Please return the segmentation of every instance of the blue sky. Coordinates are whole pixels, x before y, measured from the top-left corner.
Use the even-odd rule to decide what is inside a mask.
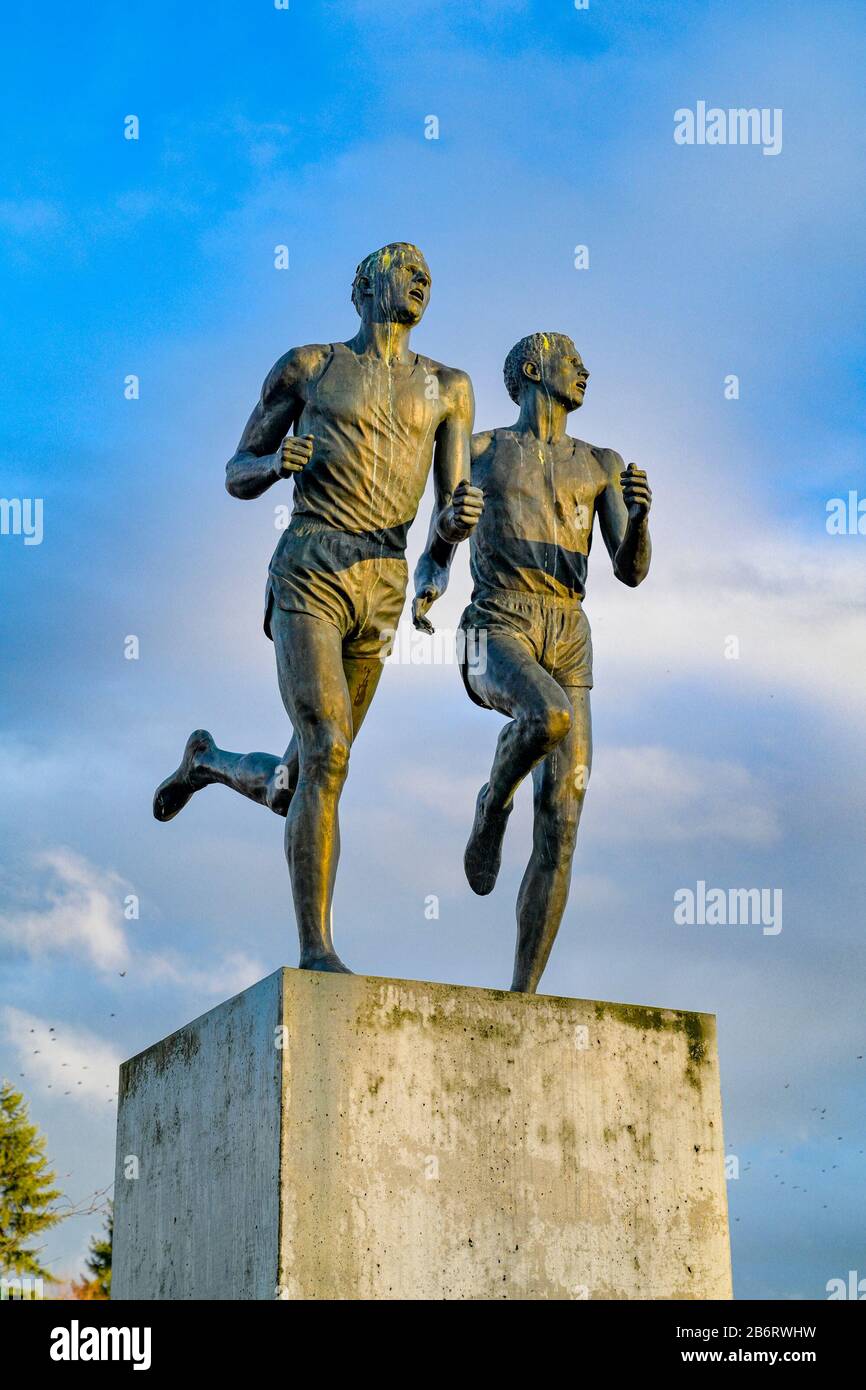
[[[863,12],[856,3],[604,3],[577,12],[567,0],[292,3],[234,3],[15,7],[7,16],[0,201],[2,496],[44,499],[43,544],[0,535],[1,735],[5,792],[0,807],[0,1071],[23,1086],[70,1198],[79,1201],[112,1181],[115,1064],[297,954],[279,820],[220,789],[205,791],[169,829],[151,820],[150,796],[194,726],[204,723],[226,748],[282,750],[288,732],[259,618],[277,495],[241,505],[223,491],[223,470],[269,366],[288,346],[352,335],[351,277],[361,255],[388,240],[410,239],[425,249],[433,274],[432,302],[415,345],[473,376],[479,429],[512,422],[500,364],[515,339],[538,328],[571,333],[593,374],[574,432],[640,462],[653,484],[654,571],[639,592],[615,584],[602,546],[593,551],[587,607],[595,641],[595,763],[565,921],[543,987],[552,993],[708,1010],[718,1015],[727,1145],[741,1172],[728,1186],[738,1296],[824,1298],[827,1280],[866,1270],[862,713],[866,694],[864,536],[827,536],[826,500],[863,488]],[[528,850],[528,795],[519,800],[496,893],[474,900],[460,864],[475,792],[485,777],[500,720],[468,703],[454,665],[405,662],[389,667],[357,748],[343,806],[343,855],[334,910],[339,949],[357,971],[498,987],[510,977],[514,900]],[[783,151],[674,144],[674,111],[697,104],[783,109]],[[675,926],[672,895],[696,884],[783,889],[784,928]],[[51,1235],[46,1251],[58,1273],[77,1273],[95,1218],[76,1217]],[[469,593],[465,555],[433,620],[452,629]],[[126,115],[140,116],[140,140],[122,138]],[[140,377],[140,400],[124,400],[124,377]],[[123,918],[126,894],[140,897],[140,919]],[[289,246],[289,270],[274,269],[275,245]],[[575,245],[589,246],[589,270],[574,269]],[[139,637],[140,659],[124,660],[126,635]],[[724,378],[739,376],[740,399],[725,400]],[[440,919],[424,918],[426,895],[440,897]],[[429,114],[439,117],[440,139],[423,138]]]

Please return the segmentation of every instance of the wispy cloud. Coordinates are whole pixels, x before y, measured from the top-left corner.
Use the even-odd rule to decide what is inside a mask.
[[[598,752],[590,784],[590,809],[586,815],[595,835],[611,841],[637,837],[647,843],[697,841],[707,838],[735,843],[766,846],[779,840],[781,832],[779,816],[772,791],[746,767],[730,760],[695,756],[661,745],[606,746]],[[394,804],[419,806],[468,830],[479,779],[416,764],[399,768],[388,782]],[[489,753],[492,760],[499,724],[490,723]],[[524,794],[519,804],[529,812],[529,798]],[[404,822],[405,844],[411,830]]]
[[[751,695],[758,689],[786,694],[812,705],[817,698],[825,709],[843,715],[862,708],[866,697],[866,662],[862,661],[866,598],[866,573],[856,539],[821,540],[788,539],[767,531],[752,531],[730,536],[723,544],[701,550],[681,543],[672,554],[660,544],[651,576],[637,603],[624,603],[608,591],[591,600],[589,610],[594,629],[610,647],[610,663],[633,672],[642,681],[672,674],[678,678],[704,678],[734,695]]]
[[[765,846],[778,841],[781,831],[771,791],[745,767],[729,761],[687,755],[666,747],[648,746],[606,748],[597,761],[590,787],[593,832],[609,840],[640,838],[642,842],[726,841],[746,845]]]
[[[203,968],[193,966],[179,955],[160,954],[140,958],[141,971],[148,980],[161,981],[221,1000],[241,992],[263,977],[267,971],[261,962],[243,952],[230,952],[223,959]]]
[[[0,912],[0,939],[9,949],[37,958],[49,955],[82,957],[104,975],[129,972],[129,984],[160,982],[219,999],[248,987],[266,973],[260,962],[242,952],[233,952],[201,969],[178,953],[141,950],[130,943],[125,925],[124,904],[131,887],[116,872],[99,868],[67,848],[54,848],[33,856],[34,873],[40,877],[40,888],[24,890],[38,902]]]
[[[63,1024],[52,1025],[49,1019],[6,1005],[0,1012],[0,1022],[5,1040],[16,1056],[30,1094],[34,1089],[91,1108],[100,1108],[116,1096],[118,1073],[121,1057],[104,1039],[86,1029]]]
[[[34,876],[39,878],[39,888],[27,885],[27,896],[40,904],[12,908],[0,913],[0,939],[8,946],[35,957],[51,954],[68,953],[87,959],[102,973],[128,966],[130,953],[123,929],[123,897],[128,888],[120,876],[110,871],[98,870],[84,858],[64,847],[44,851],[33,857]]]
[[[25,236],[36,233],[43,233],[58,226],[62,220],[62,215],[58,205],[48,200],[36,198],[7,199],[0,200],[0,230],[19,236]]]

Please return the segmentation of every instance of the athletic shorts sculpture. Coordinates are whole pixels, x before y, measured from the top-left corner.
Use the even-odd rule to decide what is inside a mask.
[[[484,649],[485,662],[464,661],[463,676],[470,699],[509,717],[498,741],[490,778],[480,792],[464,861],[469,884],[480,895],[493,890],[515,790],[531,771],[534,783],[535,824],[532,854],[517,901],[518,936],[512,990],[536,991],[565,908],[577,827],[590,766],[591,639],[582,602],[595,515],[619,579],[633,587],[645,577],[651,556],[647,520],[651,497],[645,474],[612,452],[567,437],[567,415],[582,404],[588,373],[569,337],[536,332],[513,347],[506,360],[505,383],[520,412],[514,427],[472,435],[474,404],[469,376],[410,350],[409,340],[428,303],[432,277],[419,249],[397,242],[368,255],[357,268],[351,296],[362,325],[350,341],[291,349],[272,368],[226,472],[226,488],[237,498],[253,499],[287,478],[294,480],[293,512],[269,565],[264,624],[275,648],[279,686],[293,732],[284,755],[227,753],[202,729],[191,733],[176,771],[159,786],[153,802],[156,819],[170,821],[202,787],[220,782],[286,818],[285,846],[300,941],[300,968],[349,973],[332,944],[331,908],[339,851],[338,807],[354,740],[373,699],[406,596],[406,538],[432,469],[436,499],[426,547],[416,569],[413,620],[420,629],[433,631],[426,613],[446,588],[455,547],[470,536],[473,594],[462,620],[464,653]]]

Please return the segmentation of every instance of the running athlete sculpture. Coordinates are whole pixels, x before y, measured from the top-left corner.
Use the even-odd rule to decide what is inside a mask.
[[[570,337],[536,332],[515,344],[505,361],[505,386],[520,410],[516,425],[473,436],[471,481],[483,492],[484,510],[470,543],[473,595],[460,623],[465,633],[463,675],[470,699],[511,718],[500,734],[489,781],[481,790],[463,864],[471,888],[482,895],[492,892],[500,866],[503,840],[516,789],[531,770],[534,784],[533,851],[519,891],[513,991],[536,992],[567,902],[575,840],[591,763],[590,689],[592,685],[592,651],[589,625],[582,606],[595,515],[619,580],[634,588],[648,573],[651,551],[648,524],[651,494],[645,473],[611,451],[566,436],[567,415],[582,406],[588,374]],[[426,612],[447,586],[454,546],[433,532],[415,571],[415,627],[432,632]],[[485,661],[467,661],[468,652],[485,652]]]
[[[233,496],[252,500],[283,478],[294,477],[293,514],[270,563],[264,626],[275,647],[280,691],[295,733],[283,758],[264,753],[236,754],[220,750],[205,729],[190,734],[179,768],[156,790],[153,814],[164,822],[175,816],[198,789],[219,782],[286,817],[285,844],[300,940],[301,968],[350,973],[333,948],[331,907],[339,849],[338,802],[347,773],[351,746],[376,690],[389,640],[402,610],[407,582],[406,537],[433,465],[436,501],[432,532],[450,546],[468,537],[482,511],[481,494],[469,484],[469,453],[474,407],[469,376],[410,351],[408,337],[427,307],[432,279],[423,255],[411,244],[397,242],[372,253],[358,266],[351,294],[362,325],[350,342],[291,349],[272,369],[227,470],[226,486]]]

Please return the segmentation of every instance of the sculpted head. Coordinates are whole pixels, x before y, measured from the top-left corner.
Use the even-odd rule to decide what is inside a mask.
[[[509,352],[504,365],[504,375],[506,390],[519,407],[525,392],[538,390],[559,403],[569,411],[575,410],[582,405],[589,374],[571,338],[563,334],[538,332],[523,338]]]
[[[418,248],[411,244],[399,242],[390,244],[366,256],[357,267],[352,288],[352,301],[362,320],[415,324],[420,321],[429,301],[431,277],[425,258]]]

